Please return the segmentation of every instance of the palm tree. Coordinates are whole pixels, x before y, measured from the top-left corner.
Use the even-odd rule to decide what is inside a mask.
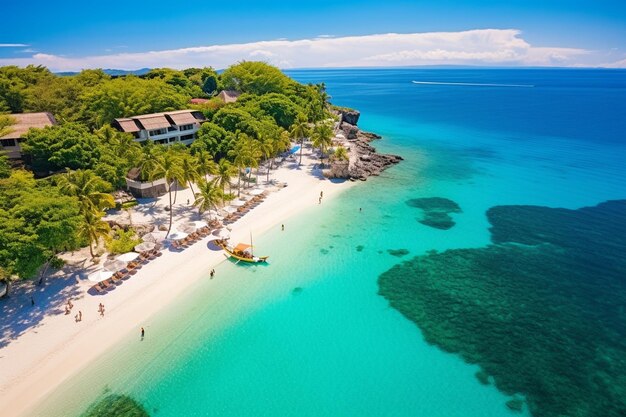
[[[228,184],[230,192],[231,186],[230,181],[231,177],[237,174],[237,170],[227,159],[223,158],[218,162],[217,167],[216,178],[215,178],[217,185],[221,187],[223,196],[225,196],[225,186]]]
[[[203,176],[204,176],[205,180],[208,180],[208,175],[212,175],[217,173],[217,165],[214,160],[210,153],[200,147],[197,151],[196,149],[194,156],[196,159],[198,167],[198,173]]]
[[[257,168],[257,182],[258,180],[258,170],[262,156],[261,143],[259,140],[254,139],[250,138],[247,144],[248,148],[247,154],[248,163],[247,165],[250,169],[248,175],[248,187],[251,181],[252,168]]]
[[[344,161],[349,159],[348,152],[347,154],[347,150],[344,146],[340,146],[335,149],[335,151],[333,155],[333,160]]]
[[[252,139],[244,133],[239,132],[236,134],[237,140],[234,148],[229,152],[229,156],[233,157],[233,162],[238,171],[238,196],[240,195],[241,185],[241,176],[243,168],[250,167],[254,162],[253,154],[251,151],[252,146],[251,143]]]
[[[291,143],[288,131],[282,130],[280,134],[271,141],[272,147],[272,155],[271,153],[272,158],[270,160],[270,164],[268,168],[266,181],[269,182],[269,177],[270,169],[274,169],[273,168],[274,157],[288,149]]]
[[[292,126],[291,137],[295,139],[300,142],[300,152],[299,165],[301,165],[303,148],[304,146],[304,140],[309,134],[309,130],[308,123],[306,118],[303,114],[299,114],[296,120]]]
[[[312,137],[313,146],[319,148],[321,153],[320,159],[323,161],[324,154],[328,151],[328,147],[332,144],[333,130],[331,126],[327,123],[320,123],[315,125],[313,132]]]
[[[268,178],[269,174],[270,165],[268,162],[273,155],[274,151],[274,140],[271,136],[267,136],[258,141],[258,148],[259,152],[267,165]],[[259,168],[257,168],[257,185],[258,181]]]
[[[179,155],[172,148],[168,148],[163,154],[158,156],[154,162],[154,168],[150,173],[150,180],[165,178],[168,193],[169,195],[169,225],[166,237],[168,236],[171,230],[173,218],[172,207],[172,184],[176,182],[177,183],[184,182],[184,175],[181,167]]]
[[[75,170],[59,175],[57,179],[60,190],[67,195],[77,197],[79,201],[81,214],[85,215],[90,212],[101,212],[103,209],[115,207],[114,197],[104,191],[111,188],[110,184],[89,170]]]
[[[213,181],[207,181],[201,178],[198,183],[199,192],[195,196],[194,206],[198,207],[200,213],[213,209],[216,209],[219,202],[223,200],[223,194],[221,189],[215,180]],[[211,217],[209,213],[209,218]]]
[[[91,258],[95,257],[93,250],[93,243],[97,248],[100,237],[101,238],[107,237],[110,231],[109,224],[100,218],[105,214],[101,212],[87,212],[85,215],[84,220],[80,226],[78,233],[80,237],[89,240],[89,247]]]
[[[183,182],[189,185],[195,200],[195,193],[193,187],[193,183],[197,181],[203,177],[200,173],[200,167],[197,161],[198,160],[188,153],[181,154],[181,167],[183,171]]]

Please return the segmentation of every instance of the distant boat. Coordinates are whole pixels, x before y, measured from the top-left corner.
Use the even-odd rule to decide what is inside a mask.
[[[258,257],[253,255],[252,246],[244,243],[240,243],[233,247],[229,245],[224,241],[218,243],[229,256],[239,261],[251,263],[266,263],[269,256]]]

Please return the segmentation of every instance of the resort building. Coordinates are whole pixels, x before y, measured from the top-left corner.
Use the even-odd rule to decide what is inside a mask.
[[[226,103],[232,103],[236,102],[241,93],[236,91],[230,90],[222,90],[218,95],[219,98]]]
[[[190,100],[190,104],[204,104],[210,101],[209,99],[203,98],[193,98],[191,99]]]
[[[42,112],[38,113],[31,113],[11,114],[10,116],[15,120],[15,124],[10,127],[11,131],[0,138],[0,152],[4,152],[10,159],[21,159],[21,148],[20,144],[24,139],[26,134],[30,128],[43,128],[47,126],[51,126],[57,124],[56,120],[52,114],[48,112]]]
[[[143,142],[149,140],[159,144],[169,144],[179,142],[188,145],[192,143],[196,138],[196,134],[205,118],[200,111],[192,110],[174,111],[134,116],[129,118],[117,118],[112,122],[112,126],[120,131],[132,134],[137,142]]]

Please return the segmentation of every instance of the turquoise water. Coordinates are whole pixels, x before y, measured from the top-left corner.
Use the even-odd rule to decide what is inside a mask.
[[[293,71],[289,74],[301,82],[325,82],[334,103],[361,109],[360,127],[385,136],[375,144],[381,151],[403,155],[405,162],[339,196],[287,221],[284,233],[277,228],[254,240],[258,250],[271,255],[271,265],[247,267],[226,262],[217,267],[217,279],[228,283],[216,293],[213,280],[201,281],[173,306],[150,322],[144,343],[131,334],[117,349],[94,364],[48,400],[41,415],[63,415],[83,409],[107,388],[137,398],[154,416],[239,416],[243,415],[292,416],[511,416],[504,404],[509,398],[491,386],[481,385],[474,375],[478,368],[425,343],[418,328],[390,307],[378,294],[377,277],[403,259],[388,254],[389,249],[408,249],[407,259],[427,251],[484,246],[491,240],[485,210],[499,204],[529,204],[573,208],[626,197],[626,122],[621,104],[626,102],[626,71],[551,70],[400,70]],[[406,204],[407,199],[442,196],[457,203],[463,212],[451,214],[457,225],[447,231],[419,224],[420,211]],[[535,85],[529,88],[416,85],[411,80]]]

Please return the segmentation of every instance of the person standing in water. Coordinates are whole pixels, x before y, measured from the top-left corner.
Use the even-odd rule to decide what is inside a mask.
[[[143,327],[141,327],[141,340],[143,340],[145,335],[145,331]]]

